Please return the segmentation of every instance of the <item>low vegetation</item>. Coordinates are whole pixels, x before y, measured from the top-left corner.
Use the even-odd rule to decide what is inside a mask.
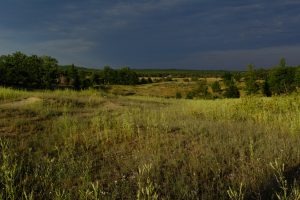
[[[246,72],[175,70],[132,70],[126,67],[119,69],[113,69],[107,66],[100,70],[87,69],[74,66],[59,66],[56,59],[46,56],[28,56],[17,51],[14,55],[0,56],[0,199],[178,199],[268,199],[289,200],[300,199],[300,100],[299,96],[300,80],[300,68],[287,66],[284,58],[272,69],[256,69],[251,63]]]
[[[197,86],[185,91],[187,99],[198,98],[206,99],[213,98],[239,98],[244,91],[247,95],[255,95],[260,94],[266,96],[289,94],[297,91],[300,86],[300,67],[287,66],[284,58],[281,59],[278,66],[268,70],[262,69],[255,70],[253,64],[248,65],[248,70],[244,72],[215,71],[195,70],[133,70],[127,67],[116,69],[106,66],[101,70],[82,68],[73,65],[67,66],[59,66],[56,59],[48,56],[38,56],[34,55],[28,56],[20,52],[17,52],[11,55],[6,55],[0,56],[0,86],[27,89],[72,89],[77,90],[93,88],[98,89],[108,88],[113,85],[141,85],[165,82],[173,82],[182,79],[184,83],[197,82]],[[211,84],[206,80],[211,79],[220,79]],[[170,97],[175,97],[177,92],[182,91],[175,91]],[[222,88],[219,82],[222,81]]]
[[[41,91],[28,92],[0,87],[0,199],[299,199],[300,137],[300,99],[298,94],[291,94],[287,96],[261,97],[250,96],[237,99],[195,100],[161,98],[146,96],[118,96],[95,90],[86,90],[77,92],[69,90]]]

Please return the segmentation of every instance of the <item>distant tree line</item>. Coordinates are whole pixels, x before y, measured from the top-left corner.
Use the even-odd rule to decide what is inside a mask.
[[[224,97],[229,98],[237,98],[240,96],[238,86],[237,88],[237,83],[244,82],[245,86],[243,88],[247,95],[255,95],[260,94],[268,97],[274,95],[290,94],[297,91],[297,88],[300,88],[300,66],[296,67],[288,66],[287,67],[285,58],[281,58],[278,66],[276,66],[270,69],[253,69],[255,68],[253,64],[249,64],[247,67],[247,71],[242,73],[234,73],[227,72],[222,76],[225,87],[225,91],[222,93]],[[211,86],[214,93],[221,93],[222,91],[218,81],[217,81],[211,85]]]
[[[218,77],[222,77],[225,71],[223,70],[194,70],[174,69],[135,69],[134,71],[141,77],[154,77],[161,78],[171,76],[174,78],[178,78],[195,77],[199,78]]]
[[[243,72],[224,72],[222,76],[222,81],[216,81],[211,84],[211,92],[209,92],[208,87],[209,86],[205,80],[198,81],[198,86],[193,90],[187,93],[186,97],[187,99],[198,98],[203,98],[207,99],[216,98],[239,98],[241,89],[245,91],[246,95],[261,95],[269,97],[275,95],[289,94],[297,91],[300,87],[300,66],[296,67],[288,66],[286,65],[286,61],[283,57],[277,66],[270,69],[255,69],[255,67],[252,63],[247,66],[247,71]],[[177,92],[175,96],[180,99],[183,96]],[[245,84],[238,84],[243,82]],[[222,82],[223,87],[220,86]]]
[[[187,94],[187,98],[211,98],[215,97],[238,98],[240,95],[240,90],[244,90],[247,95],[252,95],[261,94],[267,96],[286,94],[296,91],[300,86],[300,66],[297,67],[287,66],[285,58],[280,59],[278,66],[270,69],[255,69],[254,64],[249,64],[246,71],[235,72],[223,71],[208,71],[186,70],[133,70],[127,67],[116,69],[106,66],[102,70],[77,67],[73,65],[59,66],[57,60],[49,56],[26,55],[20,52],[17,52],[10,55],[4,55],[0,56],[0,86],[31,89],[45,89],[68,88],[77,90],[104,85],[112,85],[116,84],[123,85],[131,85],[152,83],[152,76],[162,77],[162,81],[171,81],[173,77],[187,77],[198,82],[198,86]],[[222,85],[218,80],[208,86],[207,81],[198,81],[198,76],[218,77],[222,77]],[[179,93],[175,95],[178,98],[183,96]],[[244,86],[239,83],[244,82]],[[211,91],[209,92],[210,85]]]
[[[287,94],[294,92],[300,87],[300,66],[296,67],[287,66],[285,58],[281,58],[278,66],[275,67],[269,70],[264,70],[260,69],[255,71],[253,64],[248,65],[248,70],[244,76],[245,86],[245,90],[248,95],[256,94],[260,92],[260,90],[263,95],[267,96]]]
[[[44,56],[40,57],[35,55],[28,56],[20,52],[17,52],[11,55],[6,55],[0,56],[0,85],[7,86],[22,88],[30,88],[34,89],[49,88],[55,88],[57,84],[58,74],[59,76],[58,69],[58,64],[57,60],[53,58],[48,56]]]
[[[11,55],[4,55],[0,56],[0,85],[10,87],[32,89],[46,89],[67,88],[71,88],[77,90],[92,87],[103,84],[111,84],[130,85],[151,83],[152,82],[151,78],[140,80],[136,72],[126,67],[116,70],[106,65],[103,70],[91,70],[84,68],[77,67],[73,65],[65,66],[59,66],[57,59],[47,56],[41,56],[33,55],[29,56],[20,52],[17,52]]]

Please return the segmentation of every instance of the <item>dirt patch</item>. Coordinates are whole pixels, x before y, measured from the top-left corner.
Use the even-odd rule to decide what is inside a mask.
[[[21,107],[23,106],[32,104],[38,102],[42,101],[42,99],[37,97],[31,97],[17,101],[14,101],[9,103],[5,103],[0,105],[2,107]]]
[[[122,106],[114,102],[110,101],[109,101],[105,103],[104,106],[107,110],[111,111],[116,110],[120,108],[122,108]]]

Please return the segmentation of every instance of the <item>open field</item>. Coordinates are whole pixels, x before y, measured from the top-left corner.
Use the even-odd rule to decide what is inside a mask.
[[[163,97],[168,98],[175,98],[177,92],[181,93],[184,99],[188,93],[194,90],[198,87],[200,81],[205,81],[208,86],[208,91],[212,94],[211,84],[216,81],[220,81],[221,86],[224,90],[225,87],[220,78],[200,78],[196,81],[191,81],[191,78],[173,78],[173,81],[158,82],[150,84],[134,85],[112,85],[108,86],[108,88],[106,92],[111,94],[118,95],[128,96],[132,95],[137,96]],[[244,86],[243,83],[239,83],[238,87],[242,88]],[[242,97],[246,93],[242,90],[240,90]],[[190,80],[187,82],[183,80]],[[155,80],[155,78],[152,79]]]
[[[119,96],[101,93],[95,90],[77,91],[51,91],[29,92],[0,88],[0,199],[280,199],[299,199],[300,165],[300,95],[296,95],[266,98],[260,97],[246,97],[238,99],[198,100],[170,99],[146,96]],[[130,85],[126,89],[130,90]]]
[[[191,91],[197,87],[197,83],[195,82],[176,82],[172,81],[174,82],[165,82],[149,84],[139,85],[128,86],[122,85],[112,85],[110,90],[108,90],[109,93],[117,95],[132,95],[143,96],[162,97],[175,97],[176,93],[176,92],[180,92],[185,97],[187,93]]]

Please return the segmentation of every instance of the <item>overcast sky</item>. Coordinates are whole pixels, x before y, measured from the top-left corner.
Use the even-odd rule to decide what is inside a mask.
[[[89,67],[102,67],[107,64],[114,67],[125,66],[136,68],[183,68],[206,69],[246,69],[247,63],[253,63],[258,67],[275,65],[281,57],[286,57],[288,65],[300,65],[300,0],[177,0],[22,0],[0,0],[0,55],[9,54],[17,51],[21,51],[27,54],[48,55],[57,58],[60,64],[73,64]]]

